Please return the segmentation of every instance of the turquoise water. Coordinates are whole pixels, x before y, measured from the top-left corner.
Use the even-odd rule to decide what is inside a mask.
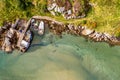
[[[117,46],[113,47],[109,47],[109,45],[105,43],[97,43],[89,41],[86,41],[84,38],[70,35],[65,34],[61,40],[58,36],[56,36],[51,34],[47,34],[42,38],[40,38],[37,34],[34,38],[34,40],[31,47],[30,48],[27,53],[23,54],[17,51],[14,51],[13,54],[4,54],[4,52],[0,52],[0,80],[119,80],[120,78],[120,47]]]

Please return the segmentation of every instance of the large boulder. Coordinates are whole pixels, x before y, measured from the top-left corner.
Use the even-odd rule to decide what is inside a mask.
[[[94,30],[86,29],[84,29],[81,34],[86,36],[89,35],[94,32]]]

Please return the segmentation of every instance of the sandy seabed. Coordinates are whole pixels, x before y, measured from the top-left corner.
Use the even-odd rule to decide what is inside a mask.
[[[23,54],[17,51],[14,51],[13,54],[4,54],[4,52],[0,52],[0,80],[119,80],[120,78],[120,47],[117,46],[113,47],[109,47],[109,45],[105,43],[97,43],[89,41],[86,42],[85,38],[68,35],[63,35],[63,38],[61,39],[57,36],[50,34],[46,34],[42,39],[37,35],[34,36],[34,39],[32,44],[30,48],[27,53]]]

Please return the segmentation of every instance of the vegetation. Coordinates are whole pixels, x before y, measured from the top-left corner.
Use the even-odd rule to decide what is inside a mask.
[[[111,34],[116,34],[118,36],[120,33],[119,26],[120,28],[120,18],[119,20],[120,16],[120,12],[119,14],[120,10],[120,0],[103,0],[105,1],[97,0],[91,0],[91,2],[93,5],[91,11],[89,13],[87,18],[89,18],[91,22],[92,21],[96,21],[97,23],[97,25],[96,30],[104,32],[107,32]]]
[[[96,31],[107,32],[111,34],[114,34],[118,36],[120,36],[120,0],[90,0],[89,2],[92,6],[87,15],[86,18],[74,20],[73,19],[69,20],[66,20],[60,16],[53,16],[47,12],[46,8],[47,2],[46,0],[0,0],[0,24],[2,24],[2,22],[6,20],[13,21],[14,19],[19,17],[20,18],[24,18],[29,19],[31,16],[36,15],[46,15],[54,18],[65,23],[73,23],[77,24],[80,23],[85,25],[89,25],[87,26],[93,29],[94,29],[98,30]]]
[[[1,25],[3,21],[7,20],[12,21],[17,18],[19,17],[20,18],[29,18],[33,16],[34,15],[43,15],[45,13],[46,9],[46,1],[44,0],[33,0],[35,1],[31,0],[0,0],[0,23]]]

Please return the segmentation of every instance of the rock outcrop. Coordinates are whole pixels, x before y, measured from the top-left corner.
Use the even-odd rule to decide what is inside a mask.
[[[81,18],[82,18],[86,16],[86,13],[89,7],[89,4],[87,0],[70,0],[72,1],[68,0],[47,0],[47,7],[48,11],[50,11],[52,15],[61,15],[66,19],[72,19],[76,18],[74,19]]]

